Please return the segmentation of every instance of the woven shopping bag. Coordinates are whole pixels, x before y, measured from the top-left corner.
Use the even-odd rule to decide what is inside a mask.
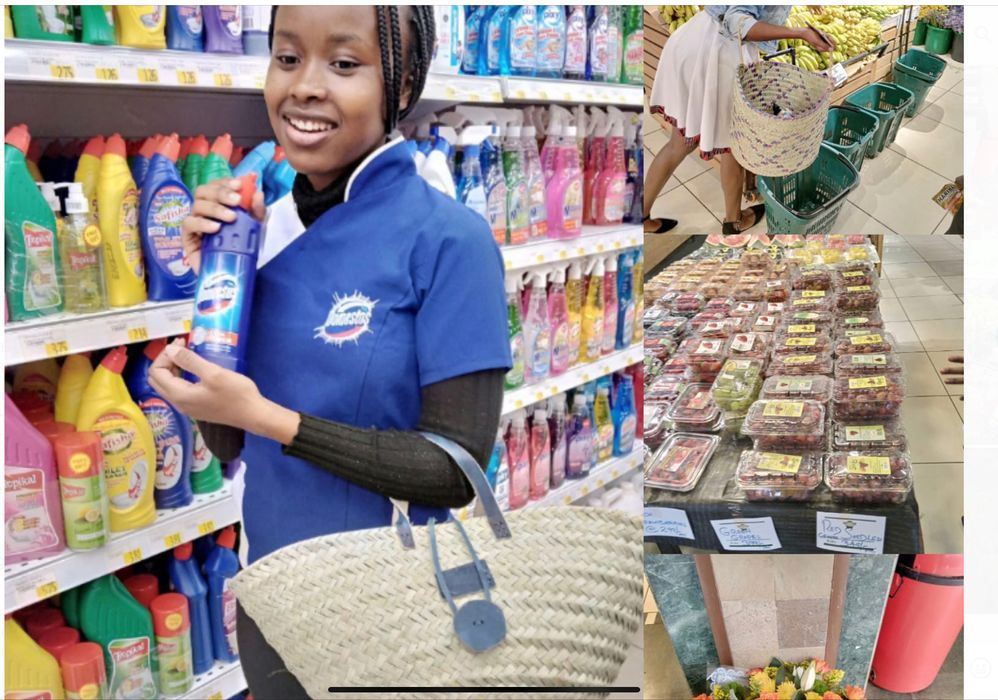
[[[761,176],[783,176],[797,173],[811,165],[817,157],[823,137],[833,85],[828,76],[804,70],[794,65],[772,61],[758,61],[739,65],[732,103],[731,124],[731,145],[733,157],[747,170]]]
[[[425,437],[449,452],[471,482],[486,516],[412,528],[402,513],[396,526],[322,536],[284,547],[247,567],[231,583],[241,605],[312,698],[347,697],[329,693],[329,687],[607,687],[615,681],[641,620],[643,560],[642,517],[605,509],[576,507],[533,508],[502,514],[478,464],[459,444],[425,432]],[[377,697],[503,697],[503,693],[385,693]],[[591,693],[568,691],[543,697],[578,698],[600,697]]]

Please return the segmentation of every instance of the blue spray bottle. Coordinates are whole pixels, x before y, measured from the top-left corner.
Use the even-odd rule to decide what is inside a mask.
[[[609,6],[604,5],[588,6],[588,49],[586,69],[586,79],[595,82],[607,82],[610,63],[609,53],[610,49],[610,15]]]
[[[536,77],[559,79],[563,77],[565,58],[566,32],[566,23],[565,6],[553,5],[538,7],[537,28],[537,44]]]
[[[141,190],[139,215],[140,233],[148,282],[148,296],[151,301],[177,300],[193,297],[197,284],[197,277],[184,255],[181,234],[182,221],[190,214],[193,200],[175,165],[180,149],[179,139],[175,133],[164,139],[151,161]]]
[[[634,257],[631,252],[625,252],[619,256],[619,273],[617,279],[618,316],[616,330],[615,348],[619,351],[630,346],[633,340],[635,317],[635,306],[633,284],[633,273]]]
[[[132,365],[126,379],[126,385],[131,396],[146,417],[153,432],[156,449],[155,502],[158,509],[177,508],[189,505],[193,499],[190,477],[190,471],[193,458],[193,436],[189,419],[159,395],[149,383],[149,372],[155,360],[167,345],[167,339],[158,339],[149,343],[142,354]]]
[[[491,138],[487,138],[482,142],[481,153],[481,165],[484,178],[488,221],[497,245],[503,246],[507,244],[507,185],[504,173],[501,147]],[[496,132],[493,128],[491,136],[496,137]]]
[[[238,648],[236,636],[236,600],[234,594],[229,589],[229,583],[239,570],[238,558],[234,550],[236,538],[234,526],[228,526],[219,534],[214,548],[209,555],[204,565],[204,569],[209,591],[208,599],[214,659],[223,662],[232,662],[238,660]]]
[[[241,178],[241,202],[234,210],[237,219],[230,223],[223,223],[218,233],[205,237],[202,249],[201,271],[198,281],[189,347],[200,356],[228,369],[241,373],[245,372],[245,358],[260,236],[260,224],[251,213],[253,198],[256,192],[256,177],[252,174]]]
[[[491,9],[485,24],[484,40],[486,48],[486,62],[487,70],[485,74],[492,75],[510,75],[508,44],[509,46],[508,31],[509,25],[507,19],[513,6],[496,6]]]
[[[193,654],[193,670],[195,675],[207,672],[214,665],[214,657],[212,645],[212,631],[208,600],[208,587],[199,570],[197,562],[193,557],[193,543],[187,542],[175,548],[168,564],[170,581],[175,591],[187,597],[190,613],[192,650]]]
[[[264,141],[252,149],[233,170],[233,177],[240,177],[252,173],[256,174],[258,183],[264,182],[264,174],[268,166],[273,160],[275,152],[276,143],[273,141]]]
[[[635,439],[637,422],[634,405],[633,379],[629,374],[625,373],[620,376],[620,382],[617,388],[617,396],[612,411],[614,429],[613,450],[613,455],[618,457],[629,454],[633,449]]]
[[[487,220],[489,219],[485,186],[482,173],[481,162],[481,148],[482,144],[492,132],[492,126],[469,126],[462,130],[459,139],[459,144],[463,147],[460,174],[457,185],[457,197],[459,201],[478,213]]]
[[[203,32],[204,26],[203,18],[200,6],[177,5],[179,6],[167,6],[167,17],[166,32],[168,49],[198,52],[204,52]]]
[[[475,75],[479,73],[481,53],[481,40],[483,21],[486,13],[487,5],[476,5],[466,7],[465,23],[464,52],[462,58],[461,73]]]
[[[532,5],[511,6],[510,12],[506,16],[504,51],[505,59],[501,61],[507,69],[500,72],[505,75],[532,76],[536,75],[537,59],[537,7]]]

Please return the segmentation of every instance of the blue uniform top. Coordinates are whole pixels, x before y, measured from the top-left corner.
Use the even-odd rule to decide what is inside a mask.
[[[781,26],[785,24],[791,11],[791,5],[785,6],[705,6],[706,12],[720,24],[722,35],[731,39],[743,38],[753,25],[758,21]],[[767,41],[765,42],[756,42],[761,52],[767,54],[776,52],[778,48],[778,41]]]
[[[357,169],[347,187],[345,202],[326,212],[300,235],[276,230],[273,216],[269,218],[255,292],[246,370],[264,396],[291,409],[357,427],[414,430],[421,412],[421,387],[480,370],[511,367],[504,286],[504,263],[484,218],[427,185],[418,174],[402,138],[375,150]],[[248,434],[243,456],[247,468],[242,513],[251,562],[289,544],[325,534],[390,525],[392,509],[391,501],[307,462],[284,454],[278,442]],[[446,517],[446,511],[410,505],[409,513],[415,522],[424,522],[429,516]],[[283,247],[275,254],[273,241],[284,236]]]

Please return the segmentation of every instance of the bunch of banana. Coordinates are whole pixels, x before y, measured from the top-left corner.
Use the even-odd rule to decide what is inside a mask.
[[[873,19],[879,22],[898,13],[904,6],[884,5],[875,5],[871,6],[865,5],[855,5],[850,8],[864,17]]]
[[[670,34],[673,33],[681,26],[691,19],[702,9],[702,6],[665,5],[660,7],[660,14],[663,22],[668,28]]]

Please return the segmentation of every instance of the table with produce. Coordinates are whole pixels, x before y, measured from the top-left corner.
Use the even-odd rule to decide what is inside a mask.
[[[782,552],[845,551],[922,552],[918,511],[900,412],[906,385],[896,343],[881,318],[877,251],[865,235],[773,236],[712,237],[692,255],[668,266],[645,284],[645,443],[650,447],[645,466],[645,503],[654,515],[680,521],[684,528],[646,531],[646,539],[667,553],[683,546],[720,551],[725,548],[716,522],[734,519],[771,520],[778,544],[769,547]]]

